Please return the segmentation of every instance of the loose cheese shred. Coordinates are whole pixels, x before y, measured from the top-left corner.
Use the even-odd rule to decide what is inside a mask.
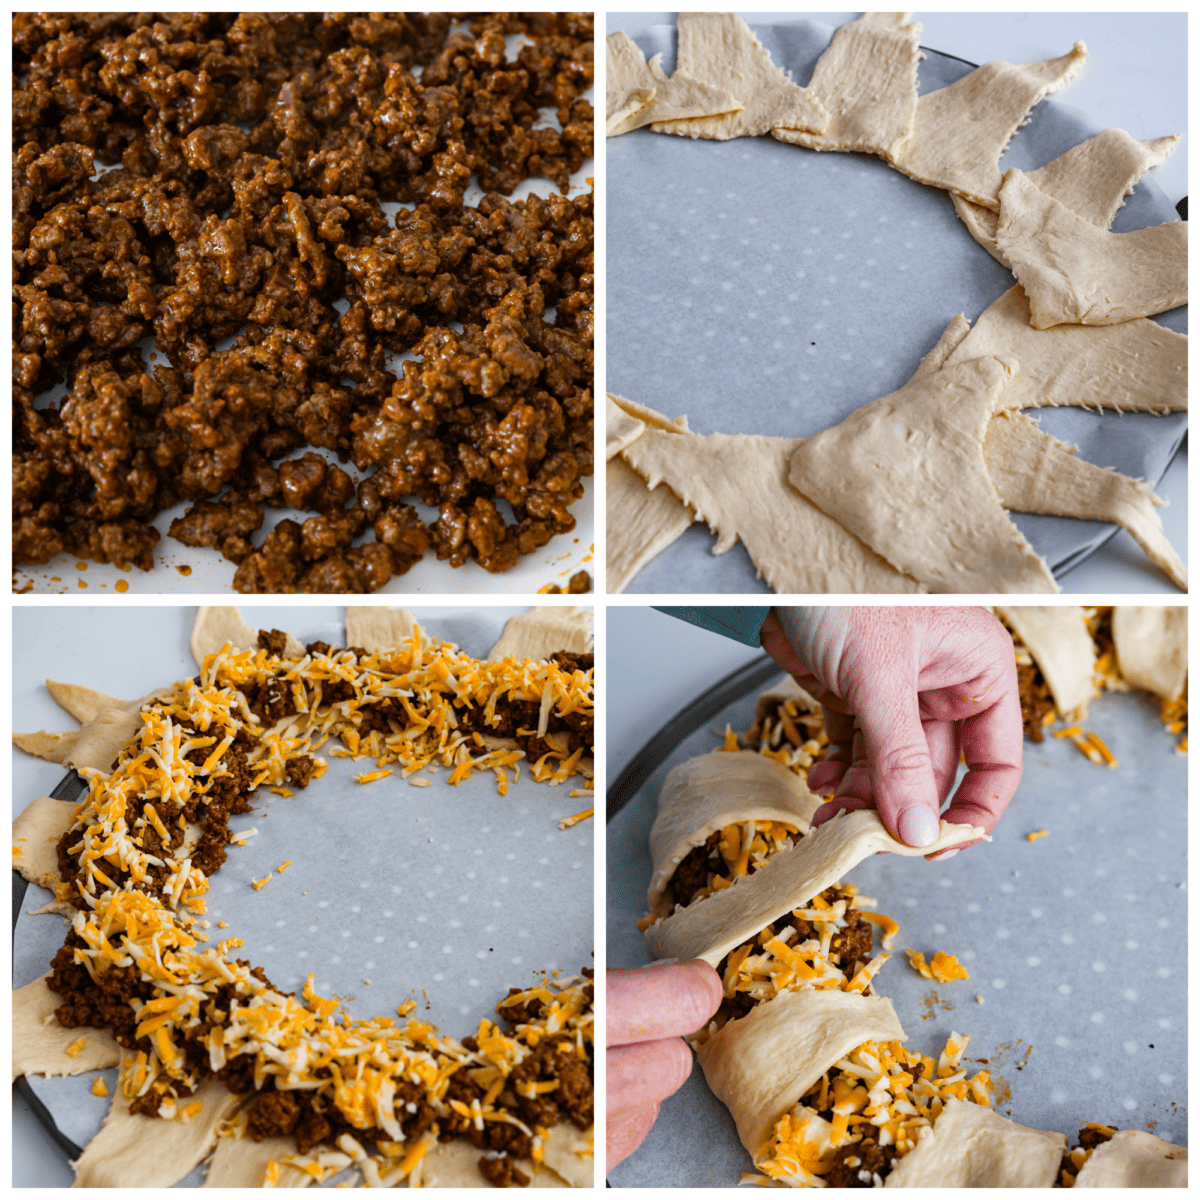
[[[594,815],[594,806],[562,820],[558,824],[560,829],[573,826],[584,820],[588,819]]]
[[[1049,831],[1044,829],[1033,831],[1026,835],[1026,840],[1029,842],[1033,842],[1043,837],[1048,836]]]
[[[855,906],[862,918],[880,927],[882,934],[882,946],[885,951],[890,951],[893,947],[894,941],[899,929],[897,922],[888,916],[861,910],[861,900]]]
[[[740,746],[737,734],[732,730],[731,725],[727,723],[724,738],[724,744],[723,749],[728,752],[736,752],[740,750]]]
[[[925,978],[944,983],[959,980],[964,980],[970,977],[968,971],[953,956],[940,951],[936,952],[931,963],[927,963],[923,954],[908,948],[905,952],[912,967]]]
[[[92,1094],[99,1097],[107,1097],[109,1093],[105,1080],[101,1077],[97,1077],[93,1082],[91,1089]]]
[[[252,882],[252,887],[256,890],[260,890],[265,887],[272,877],[269,875],[262,879]]]
[[[367,784],[390,776],[392,773],[392,769],[382,769],[354,776],[355,780],[358,784]]]

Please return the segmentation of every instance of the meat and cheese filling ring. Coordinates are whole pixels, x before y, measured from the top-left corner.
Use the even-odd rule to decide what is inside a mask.
[[[553,1060],[571,1043],[590,1062],[592,1018],[590,985],[574,979],[549,980],[510,999],[501,1015],[514,1026],[515,1034],[502,1033],[499,1024],[484,1022],[476,1049],[437,1034],[437,1029],[422,1020],[401,1029],[384,1017],[342,1025],[333,1014],[339,1002],[323,1001],[312,992],[312,976],[304,992],[305,1004],[277,993],[232,961],[225,944],[203,950],[203,935],[183,900],[190,895],[194,908],[202,908],[204,875],[182,863],[143,885],[148,891],[114,889],[97,880],[104,876],[113,884],[155,861],[176,862],[175,844],[180,855],[195,845],[192,821],[181,839],[166,828],[149,799],[150,786],[136,800],[143,803],[139,825],[160,829],[156,843],[164,846],[157,858],[130,845],[118,853],[112,835],[106,842],[110,859],[94,858],[85,872],[64,883],[40,848],[56,824],[58,832],[75,821],[75,814],[109,793],[108,781],[122,776],[122,763],[136,765],[157,755],[166,770],[154,794],[159,809],[167,816],[172,795],[186,789],[184,776],[199,777],[200,763],[220,763],[225,744],[218,733],[189,760],[173,757],[170,739],[139,755],[138,750],[163,717],[170,721],[170,700],[184,694],[196,698],[173,743],[176,752],[195,742],[206,712],[218,718],[207,727],[223,731],[219,695],[212,688],[224,670],[235,684],[225,690],[224,713],[240,708],[248,719],[247,701],[263,712],[264,724],[272,715],[279,718],[263,732],[249,785],[295,781],[281,774],[284,764],[300,763],[313,779],[322,773],[323,763],[299,752],[319,745],[328,736],[341,736],[350,750],[387,757],[386,739],[381,755],[376,732],[360,725],[361,740],[347,714],[366,714],[367,684],[387,690],[386,672],[393,663],[408,687],[399,693],[413,717],[406,730],[413,742],[397,747],[392,736],[392,761],[398,761],[407,775],[435,757],[463,778],[472,768],[494,769],[500,790],[507,789],[505,764],[510,772],[523,754],[512,737],[482,737],[464,721],[465,734],[422,740],[422,730],[438,712],[451,715],[456,711],[445,697],[464,696],[481,707],[505,704],[503,680],[512,702],[525,705],[530,728],[522,729],[522,720],[512,720],[512,729],[530,750],[537,749],[540,759],[530,763],[534,776],[562,782],[585,765],[590,775],[590,759],[583,759],[581,735],[554,735],[559,713],[580,712],[580,701],[587,701],[586,726],[590,729],[591,669],[581,670],[569,655],[560,663],[502,658],[505,643],[528,650],[528,656],[542,660],[562,643],[574,646],[574,653],[590,652],[589,616],[574,609],[557,608],[548,622],[536,610],[510,621],[499,644],[501,662],[483,663],[424,636],[410,615],[400,610],[371,609],[346,614],[347,645],[360,647],[356,653],[333,650],[314,642],[311,655],[293,639],[272,633],[265,641],[241,622],[236,610],[201,611],[191,645],[201,665],[201,680],[158,690],[159,701],[136,716],[145,727],[131,749],[121,749],[117,772],[108,776],[111,760],[88,770],[89,796],[80,807],[55,801],[38,802],[21,829],[14,829],[14,863],[39,884],[58,882],[58,905],[74,915],[74,925],[88,935],[94,924],[101,940],[86,943],[103,951],[109,940],[119,956],[122,946],[148,980],[161,973],[152,960],[170,964],[175,978],[186,982],[184,992],[168,988],[137,1015],[137,1038],[149,1037],[155,1046],[149,1057],[129,1058],[103,1032],[87,1031],[88,1052],[81,1067],[73,1061],[73,1048],[65,1044],[80,1032],[42,1024],[57,1002],[40,979],[22,990],[15,999],[18,1018],[27,1007],[49,1044],[33,1046],[15,1066],[31,1072],[68,1073],[113,1064],[123,1056],[122,1085],[102,1132],[92,1140],[79,1164],[78,1186],[170,1186],[212,1151],[217,1131],[232,1118],[244,1130],[247,1116],[235,1112],[242,1101],[214,1078],[189,1098],[186,1083],[181,1096],[173,1100],[170,1084],[162,1093],[161,1115],[184,1118],[151,1122],[136,1113],[148,1087],[179,1051],[182,1028],[172,1021],[181,1001],[187,1006],[187,988],[210,978],[221,987],[229,979],[245,998],[241,1013],[274,1013],[300,1030],[300,1048],[307,1038],[332,1048],[349,1032],[376,1064],[366,1080],[378,1073],[385,1086],[377,1099],[390,1097],[389,1070],[397,1087],[425,1079],[421,1086],[431,1099],[447,1090],[437,1081],[467,1072],[479,1082],[479,1098],[470,1102],[486,1122],[503,1116],[503,1092],[515,1085],[522,1096],[547,1093],[551,1087],[517,1073],[518,1084],[504,1082],[540,1045]],[[221,1137],[213,1167],[220,1184],[210,1179],[209,1186],[254,1186],[267,1175],[267,1186],[301,1186],[324,1179],[341,1167],[356,1165],[371,1186],[397,1186],[408,1180],[419,1186],[488,1186],[483,1178],[497,1182],[490,1169],[501,1156],[485,1156],[489,1172],[479,1173],[479,1150],[436,1141],[436,1125],[406,1138],[391,1116],[390,1103],[369,1104],[351,1123],[356,1129],[377,1130],[374,1147],[344,1133],[316,1153],[296,1155],[290,1139],[271,1138],[235,1154],[230,1147],[244,1139]],[[552,1108],[543,1110],[550,1128],[532,1128],[532,1158],[510,1159],[513,1170],[502,1185],[521,1181],[520,1170],[538,1186],[584,1186],[591,1182],[591,1129],[557,1128]],[[361,698],[347,701],[345,685],[327,672],[325,687],[343,687],[338,714],[320,705],[320,682],[307,704],[301,694],[305,661],[320,664],[318,673],[338,666],[354,680],[365,667],[368,675],[350,689]],[[96,721],[129,707],[87,689],[57,689],[56,698],[73,714]],[[288,706],[281,699],[282,689],[256,684],[245,669],[252,663],[276,668],[264,677],[273,678],[288,651],[298,647],[301,659],[288,676],[299,689]],[[139,1168],[130,1164],[127,1147],[150,1138],[160,1146]],[[229,1037],[236,1024],[232,1010],[226,1024],[221,1056],[237,1054],[238,1036]],[[442,680],[442,697],[424,703],[420,678]],[[445,1101],[441,1127],[447,1133],[454,1122],[456,1099]],[[89,899],[79,911],[69,905],[72,888]],[[269,1044],[276,1036],[256,1027],[254,1045]],[[306,1070],[291,1050],[287,1075]],[[351,1094],[339,1091],[332,1098],[342,1112]],[[229,639],[244,643],[262,648],[237,652]],[[579,1092],[579,1072],[575,1072],[564,1086]],[[543,700],[528,692],[528,685],[536,678]],[[582,1079],[590,1098],[590,1066]],[[469,1105],[462,1110],[471,1121],[479,1121]],[[38,848],[26,862],[22,847]],[[218,1067],[217,1050],[211,1050],[211,1069]],[[219,649],[210,653],[210,644],[225,638]],[[236,690],[239,681],[244,688],[249,677],[248,693]],[[278,1071],[267,1059],[266,1074]],[[401,1006],[402,1017],[416,1005]],[[187,771],[180,764],[186,761],[196,770]],[[133,821],[136,808],[124,811]],[[218,778],[224,768],[218,766],[212,778]],[[283,1089],[270,1094],[287,1097]],[[291,715],[280,709],[295,708]]]

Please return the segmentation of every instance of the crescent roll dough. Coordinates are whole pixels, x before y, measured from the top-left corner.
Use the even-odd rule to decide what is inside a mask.
[[[1187,609],[1179,606],[1160,607],[1116,606],[1113,613],[1112,624],[1114,644],[1122,677],[1135,687],[1150,691],[1165,700],[1176,700],[1182,694],[1187,678]]]
[[[980,1105],[949,1098],[933,1126],[912,1151],[895,1163],[884,1187],[1052,1187],[1068,1140],[1061,1134],[1025,1128]]]
[[[996,611],[1018,635],[1042,671],[1060,714],[1068,720],[1085,717],[1088,706],[1095,693],[1093,678],[1096,657],[1095,646],[1087,627],[1083,609],[1078,606],[997,606]]]
[[[741,1142],[756,1161],[777,1122],[837,1060],[867,1040],[903,1040],[906,1035],[888,998],[833,990],[808,990],[784,993],[755,1007],[746,1017],[728,1023],[698,1050],[698,1057],[712,1092],[727,1106],[734,1117]]]
[[[1171,1144],[1144,1131],[1131,1129],[1118,1132],[1106,1143],[1097,1146],[1077,1176],[1074,1187],[1187,1187],[1188,1148]]]
[[[659,798],[658,813],[649,837],[653,870],[648,896],[650,913],[665,917],[671,908],[665,888],[683,858],[712,834],[728,825],[749,820],[776,821],[790,824],[807,834],[812,816],[824,801],[809,790],[803,780],[781,764],[756,753],[719,751],[686,761],[669,773]]]
[[[840,879],[859,862],[880,850],[907,856],[922,856],[987,836],[981,828],[942,821],[937,841],[928,847],[912,847],[898,841],[887,832],[875,810],[844,811],[810,833],[793,848],[776,854],[760,870],[736,884],[675,913],[646,929],[646,938],[656,958],[676,958],[681,962],[700,957],[715,967],[732,949],[751,938],[780,915],[800,906]]]

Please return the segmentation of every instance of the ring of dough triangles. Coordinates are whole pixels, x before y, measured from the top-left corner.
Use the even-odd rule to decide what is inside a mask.
[[[572,608],[535,609],[511,619],[486,662],[429,638],[404,609],[347,608],[345,650],[251,630],[236,609],[199,609],[190,645],[201,675],[127,703],[86,688],[50,684],[55,700],[85,724],[71,735],[16,735],[20,747],[80,770],[89,786],[79,806],[46,798],[33,802],[14,823],[13,867],[57,895],[48,909],[72,918],[75,977],[84,997],[117,965],[134,971],[115,1002],[133,1007],[137,1058],[102,1028],[65,1028],[55,1017],[68,976],[52,973],[14,992],[14,1074],[74,1074],[121,1064],[118,1088],[103,1126],[76,1163],[77,1186],[172,1186],[212,1154],[207,1186],[308,1186],[353,1165],[369,1186],[590,1186],[592,1179],[591,1077],[592,989],[581,977],[548,979],[501,1003],[501,1021],[483,1022],[473,1050],[422,1019],[352,1021],[306,985],[302,999],[281,993],[234,959],[239,940],[207,946],[197,919],[207,881],[225,855],[192,865],[208,838],[229,839],[228,828],[210,826],[207,795],[251,795],[260,784],[305,786],[325,770],[312,752],[334,735],[356,756],[374,757],[381,768],[358,782],[437,764],[452,768],[450,779],[492,769],[503,793],[512,767],[524,757],[534,779],[556,784],[592,770],[584,731],[591,728],[592,672],[570,656],[591,653],[590,613]],[[253,1068],[249,1098],[213,1074],[240,1053]],[[523,1122],[520,1100],[547,1095],[547,1076],[561,1096]],[[506,1133],[491,1151],[459,1140],[477,1126]],[[76,872],[64,882],[55,848],[69,829]],[[197,823],[184,819],[181,799],[191,796]],[[196,1035],[207,1048],[197,1059],[185,1049]]]
[[[1018,511],[1112,522],[1124,526],[1177,586],[1187,590],[1186,570],[1163,534],[1155,509],[1162,504],[1145,483],[1072,458],[1073,448],[1043,433],[1017,408],[1056,405],[1162,412],[1186,409],[1186,339],[1144,318],[1186,303],[1186,221],[1128,234],[1110,234],[1107,226],[1141,175],[1172,153],[1177,136],[1140,143],[1116,128],[1099,134],[1036,171],[999,173],[998,160],[1035,105],[1077,78],[1087,52],[1081,42],[1061,58],[1025,65],[990,62],[942,89],[917,96],[918,25],[906,23],[911,14],[868,14],[839,28],[818,62],[807,90],[794,88],[737,15],[679,14],[679,84],[700,76],[737,94],[746,111],[731,116],[715,104],[702,119],[650,121],[655,132],[722,138],[769,132],[779,141],[817,150],[873,152],[905,175],[948,192],[968,232],[1024,283],[996,300],[938,364],[951,369],[988,356],[1008,362],[1011,372],[978,433],[984,458],[964,471],[947,461],[934,468],[913,445],[938,429],[885,431],[894,443],[921,460],[901,481],[916,489],[903,497],[889,478],[871,495],[863,474],[884,460],[861,442],[866,428],[859,409],[838,427],[851,452],[832,450],[832,429],[795,448],[794,463],[809,454],[818,471],[834,472],[843,497],[819,496],[811,470],[798,468],[782,483],[770,457],[784,454],[787,440],[744,434],[672,437],[630,419],[628,400],[609,405],[609,458],[619,454],[652,490],[639,489],[631,473],[610,465],[610,591],[622,591],[639,569],[684,532],[695,516],[717,533],[716,554],[742,540],[760,577],[778,592],[865,591],[1058,591],[1051,573],[1006,514]],[[807,94],[830,115],[822,129],[748,118],[781,85]],[[948,473],[976,489],[968,504],[931,494],[925,483],[944,481]],[[885,505],[911,512],[914,495],[930,512],[913,529]],[[954,546],[943,563],[915,549],[935,541]],[[961,561],[974,552],[986,569],[982,576]],[[931,385],[919,372],[907,387]],[[844,527],[836,537],[820,518]],[[750,80],[762,71],[761,93]],[[764,524],[762,507],[776,515]]]

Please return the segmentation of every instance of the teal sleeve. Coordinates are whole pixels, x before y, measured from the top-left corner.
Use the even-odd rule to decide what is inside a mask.
[[[760,644],[760,630],[770,610],[770,606],[665,607],[655,606],[657,610],[747,645],[757,648]]]

